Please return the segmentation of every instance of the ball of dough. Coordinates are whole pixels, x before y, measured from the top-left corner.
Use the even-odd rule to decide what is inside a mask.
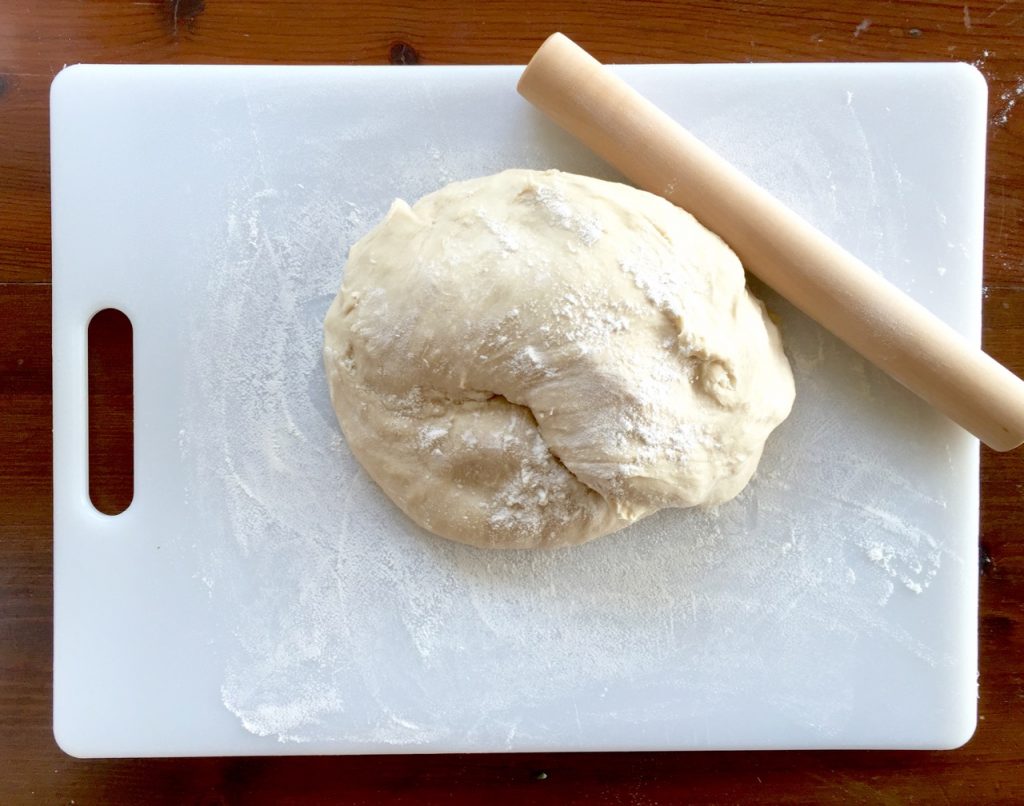
[[[553,171],[510,170],[496,175],[452,184],[410,205],[396,200],[383,222],[352,247],[341,288],[326,317],[324,357],[333,405],[351,451],[388,496],[417,524],[445,538],[487,548],[535,548],[574,545],[613,532],[661,508],[717,504],[736,496],[752,477],[768,435],[789,413],[794,397],[794,381],[775,326],[746,287],[743,268],[732,250],[688,214],[660,197],[617,183]]]

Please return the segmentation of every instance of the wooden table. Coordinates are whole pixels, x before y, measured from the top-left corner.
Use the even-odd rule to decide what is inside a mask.
[[[1024,0],[972,2],[638,2],[451,2],[389,3],[184,0],[145,2],[38,0],[0,3],[0,725],[0,803],[227,802],[314,800],[342,803],[551,801],[559,803],[800,802],[1024,802],[1024,451],[982,454],[981,671],[980,720],[975,738],[962,750],[941,753],[876,752],[572,754],[348,758],[79,761],[63,755],[51,736],[51,472],[48,109],[48,84],[63,64],[79,62],[296,63],[523,63],[551,30],[563,30],[605,61],[702,61],[957,60],[975,63],[991,86],[985,258],[984,335],[986,349],[1020,374],[1024,368]]]

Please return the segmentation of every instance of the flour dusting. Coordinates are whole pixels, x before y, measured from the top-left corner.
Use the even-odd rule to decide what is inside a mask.
[[[414,199],[450,180],[494,172],[516,153],[520,164],[549,168],[549,152],[515,152],[516,137],[502,149],[462,149],[455,129],[427,148],[413,138],[394,149],[393,182],[381,187],[378,169],[359,171],[336,157],[338,135],[359,155],[391,133],[380,124],[352,125],[316,142],[294,142],[294,128],[281,124],[278,151],[298,146],[309,151],[310,169],[294,176],[273,162],[267,111],[252,109],[254,144],[225,210],[222,247],[190,317],[193,339],[179,442],[193,472],[187,495],[205,528],[201,572],[224,628],[222,702],[247,731],[275,742],[331,742],[348,749],[504,747],[513,751],[568,739],[584,743],[628,729],[672,737],[713,724],[743,734],[754,701],[776,722],[822,740],[844,733],[869,692],[887,690],[863,658],[892,658],[915,674],[952,664],[936,647],[939,639],[910,629],[905,608],[934,606],[952,594],[949,571],[964,564],[938,526],[950,519],[942,480],[916,475],[916,467],[944,467],[960,433],[773,295],[761,292],[780,323],[798,382],[797,408],[769,442],[756,479],[738,498],[716,509],[663,511],[623,532],[577,548],[545,552],[486,552],[432,537],[402,516],[351,458],[331,409],[321,362],[322,318],[338,286],[348,247],[383,216],[394,195]],[[829,163],[805,141],[798,160],[768,159],[756,141],[748,140],[747,168],[758,180],[814,202],[826,229],[863,239],[865,256],[891,246],[903,219],[880,206],[873,163],[838,165],[837,182],[865,188],[843,208],[819,181]],[[606,345],[634,325],[633,312],[610,301],[606,310],[584,309],[566,288],[562,306],[582,345]],[[549,465],[539,451],[493,508],[495,525],[521,517],[523,496],[543,495]],[[537,200],[580,249],[603,236],[584,215],[553,196]],[[668,446],[682,460],[705,435],[684,429],[674,434],[646,433],[640,418],[633,425],[652,449]],[[453,437],[445,422],[430,422],[416,436],[430,451]],[[543,331],[519,358],[525,371],[545,372]],[[491,221],[501,249],[516,251],[516,234]],[[590,174],[603,169],[577,155],[558,166]],[[638,276],[638,288],[662,302],[661,279]],[[862,211],[864,228],[851,227],[841,210]],[[650,384],[659,384],[658,367],[650,366]],[[638,266],[627,250],[623,270]]]
[[[538,187],[535,191],[535,196],[537,200],[549,214],[550,218],[562,228],[574,234],[584,246],[591,246],[599,240],[603,234],[603,229],[595,216],[584,214],[574,209],[563,195],[556,189],[548,187]]]
[[[1002,106],[997,112],[993,119],[993,123],[998,126],[1006,126],[1012,113],[1017,104],[1024,95],[1024,76],[1021,76],[1013,87],[1003,91],[999,96]]]

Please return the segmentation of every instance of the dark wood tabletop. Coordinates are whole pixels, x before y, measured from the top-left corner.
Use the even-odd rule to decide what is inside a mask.
[[[980,693],[978,732],[964,748],[947,752],[814,752],[589,754],[81,761],[62,754],[51,734],[52,602],[52,520],[48,87],[64,64],[83,62],[386,64],[524,63],[549,32],[563,30],[603,60],[614,62],[959,61],[975,63],[990,83],[985,254],[984,341],[987,350],[1019,374],[1024,366],[1024,0],[969,2],[675,2],[671,0],[559,2],[395,2],[331,0],[155,0],[147,3],[116,0],[10,0],[0,4],[0,803],[226,803],[247,802],[420,803],[547,802],[568,803],[901,803],[1024,802],[1024,449],[1004,454],[982,450]]]

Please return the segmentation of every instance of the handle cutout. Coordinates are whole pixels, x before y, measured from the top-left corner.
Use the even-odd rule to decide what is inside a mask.
[[[88,327],[88,470],[90,500],[96,509],[107,515],[118,515],[129,507],[134,495],[133,331],[131,322],[124,313],[110,307],[93,315]]]

